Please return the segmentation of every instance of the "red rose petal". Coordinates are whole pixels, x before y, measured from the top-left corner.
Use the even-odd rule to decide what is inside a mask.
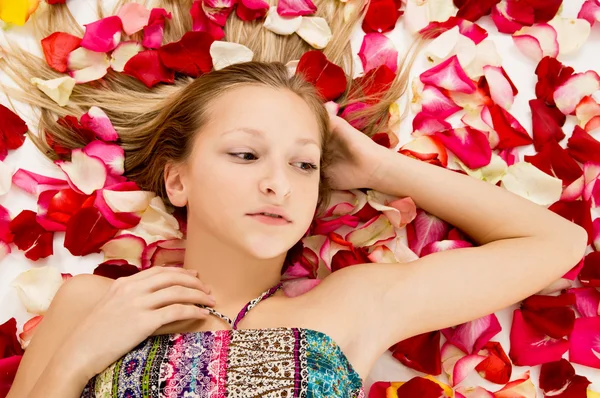
[[[593,234],[590,203],[587,201],[575,200],[577,201],[566,201],[560,200],[549,207],[548,209],[568,220],[573,222],[582,227],[588,232],[588,244],[591,244],[591,238]]]
[[[165,19],[172,19],[172,13],[167,13],[165,9],[161,8],[153,8],[151,11],[148,23],[148,25],[143,28],[144,37],[142,43],[143,46],[149,49],[158,49],[162,45],[164,33]]]
[[[118,229],[109,224],[97,209],[93,207],[89,207],[80,209],[72,216],[67,225],[65,236],[64,245],[74,256],[82,256],[93,253],[98,253],[103,245],[116,235]]]
[[[126,260],[109,260],[100,264],[94,269],[93,274],[102,276],[113,279],[117,279],[121,277],[126,277],[137,273],[141,270],[134,265],[128,264]]]
[[[424,84],[428,84],[433,86],[451,91],[456,91],[468,94],[476,92],[476,87],[472,80],[467,75],[461,65],[456,54],[445,61],[424,72],[420,75],[420,79]]]
[[[17,355],[23,355],[24,352],[16,336],[17,332],[17,324],[15,318],[11,318],[7,320],[7,321],[0,325],[0,358],[5,358]]]
[[[555,17],[563,2],[563,0],[524,0],[523,3],[527,3],[533,8],[535,17],[535,23],[542,23],[547,22],[551,20]]]
[[[535,72],[538,77],[538,81],[535,88],[537,98],[545,101],[549,105],[555,106],[554,97],[554,92],[556,88],[566,82],[574,72],[573,68],[564,66],[562,63],[555,58],[547,56],[542,59],[536,68]]]
[[[174,83],[174,71],[167,68],[161,63],[158,51],[154,50],[146,50],[137,54],[127,62],[124,68],[124,73],[138,79],[150,88],[161,82],[166,83]]]
[[[540,151],[545,144],[551,140],[558,142],[562,141],[566,137],[561,127],[563,126],[566,120],[566,116],[555,107],[549,107],[543,100],[535,99],[529,101],[532,115],[532,123],[533,143],[536,151]]]
[[[42,40],[41,41],[44,55],[47,62],[50,67],[58,72],[65,73],[67,70],[67,60],[70,53],[80,46],[81,38],[62,32],[55,32]]]
[[[579,274],[578,277],[582,285],[588,287],[600,287],[600,252],[591,252],[586,255],[584,261],[584,265]]]
[[[10,230],[14,236],[13,242],[20,250],[25,251],[25,256],[33,261],[37,261],[38,259],[47,257],[53,253],[53,232],[46,231],[36,220],[36,213],[30,210],[24,210],[12,220],[9,225]]]
[[[459,9],[456,16],[474,22],[483,16],[490,14],[493,6],[500,2],[500,0],[454,0],[454,3]]]
[[[429,25],[419,31],[419,33],[426,36],[431,39],[437,38],[443,33],[457,26],[459,27],[459,33],[471,39],[476,44],[481,43],[484,39],[488,37],[488,33],[486,30],[475,23],[462,18],[451,16],[449,19],[443,22],[433,21],[429,23]]]
[[[277,13],[281,16],[291,17],[300,16],[310,15],[316,12],[317,8],[311,0],[279,0],[277,6]]]
[[[459,128],[443,131],[435,134],[436,137],[440,139],[447,148],[454,153],[468,168],[475,169],[488,165],[491,160],[491,148],[487,136],[481,131],[466,126]]]
[[[380,33],[374,32],[376,33],[368,33],[364,36],[361,47],[358,54],[365,72],[378,67],[381,65],[385,65],[391,69],[395,74],[398,67],[398,53],[392,40]]]
[[[398,19],[404,12],[399,11],[401,4],[394,0],[373,0],[368,4],[368,8],[362,23],[362,28],[365,33],[375,33],[373,32],[383,33],[388,32],[393,30],[396,24]]]
[[[581,127],[576,125],[572,134],[567,143],[567,151],[571,157],[580,162],[583,163],[590,161],[600,163],[600,142],[595,139]]]
[[[440,331],[433,331],[411,337],[395,344],[390,349],[393,357],[397,359],[406,366],[412,369],[432,375],[440,375],[442,370],[441,367],[441,360],[440,341],[441,335]]]
[[[14,356],[0,357],[0,397],[6,397],[11,387],[21,361],[23,355],[12,355]]]
[[[247,22],[256,20],[264,18],[269,8],[269,4],[263,0],[239,0],[237,4],[236,11],[236,15],[243,21]]]
[[[352,80],[352,84],[349,90],[349,98],[353,98],[364,95],[370,97],[370,99],[365,101],[367,104],[372,105],[378,102],[388,89],[394,80],[396,75],[390,68],[385,65],[382,65],[378,67],[370,70],[363,75]]]
[[[193,31],[200,31],[209,33],[215,40],[221,40],[225,35],[223,28],[216,23],[209,19],[206,15],[203,9],[201,0],[195,0],[191,7],[190,12],[192,16],[193,26]]]
[[[25,139],[24,135],[28,130],[26,123],[16,114],[6,107],[0,104],[0,160],[4,160],[8,154],[8,150],[13,150],[19,148],[23,144]]]
[[[321,51],[315,50],[304,52],[298,63],[295,73],[302,74],[307,81],[315,85],[322,98],[326,101],[337,99],[346,89],[347,82],[345,73],[342,68],[329,61]]]
[[[159,58],[164,66],[192,77],[197,77],[212,70],[213,66],[212,58],[210,52],[211,45],[215,40],[208,32],[187,32],[179,41],[167,44],[163,46],[158,50]]]
[[[486,356],[486,359],[476,366],[476,370],[480,376],[491,382],[499,384],[506,384],[510,380],[512,371],[512,365],[509,358],[500,344],[500,343],[493,341],[488,341],[477,354]]]
[[[81,137],[85,144],[86,144],[96,139],[96,133],[91,129],[80,124],[79,120],[75,117],[71,115],[68,115],[63,118],[59,118],[57,121],[57,124],[74,132],[77,136]]]
[[[582,169],[573,158],[569,156],[568,152],[555,141],[552,140],[547,142],[537,154],[533,156],[525,155],[523,160],[532,164],[549,175],[563,180],[563,187],[566,187],[583,175]]]
[[[569,352],[568,360],[572,363],[583,365],[591,368],[600,369],[600,317],[594,317],[590,318],[581,318],[577,319],[571,336],[571,346]]]
[[[493,122],[493,126],[499,137],[498,144],[492,149],[501,149],[512,148],[531,144],[533,141],[521,124],[507,111],[498,105],[494,105],[488,108]]]

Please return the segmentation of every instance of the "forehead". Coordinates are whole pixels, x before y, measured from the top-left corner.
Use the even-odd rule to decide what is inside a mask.
[[[316,115],[301,97],[286,89],[278,89],[262,86],[243,86],[229,90],[211,102],[208,108],[210,120],[206,127],[207,133],[214,137],[238,128],[246,128],[264,132],[267,136],[280,139],[287,139],[295,141],[304,138],[321,142],[319,126]]]

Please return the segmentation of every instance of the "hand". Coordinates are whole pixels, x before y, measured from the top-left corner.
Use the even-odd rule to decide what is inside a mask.
[[[332,189],[345,190],[361,188],[374,188],[384,157],[390,150],[376,143],[369,137],[349,124],[346,120],[330,112],[330,120],[331,140],[328,144],[330,162],[324,165],[324,173]]]
[[[192,304],[198,304],[210,306],[215,304],[208,296],[206,287],[197,277],[197,272],[176,267],[156,266],[127,277],[119,278],[113,282],[105,294],[91,312],[73,332],[63,345],[83,368],[81,372],[89,379],[106,369],[113,363],[135,347],[163,325],[180,320],[207,318],[209,312]]]

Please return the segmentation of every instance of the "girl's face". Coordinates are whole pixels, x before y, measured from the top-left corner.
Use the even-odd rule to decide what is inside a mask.
[[[178,169],[167,168],[165,172],[167,190],[172,203],[177,206],[188,206],[188,234],[193,229],[202,231],[199,235],[210,234],[258,259],[269,259],[284,253],[303,237],[313,219],[318,198],[321,149],[321,137],[316,117],[303,99],[290,91],[262,86],[242,86],[230,90],[213,101],[210,106],[210,121],[196,137],[191,155],[187,163]],[[250,215],[264,211],[266,206],[284,213],[289,221]]]

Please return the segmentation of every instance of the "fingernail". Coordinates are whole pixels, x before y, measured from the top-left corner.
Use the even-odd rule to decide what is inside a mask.
[[[209,301],[214,304],[216,303],[216,301],[214,297],[212,296],[208,296]]]

